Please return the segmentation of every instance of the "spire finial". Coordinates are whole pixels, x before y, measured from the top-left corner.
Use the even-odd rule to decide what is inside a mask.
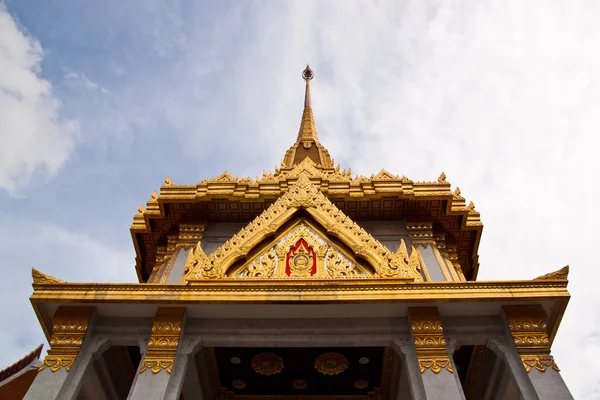
[[[314,73],[308,64],[301,74],[306,83],[304,108],[297,139],[294,145],[287,151],[281,167],[291,168],[295,165],[299,164],[307,157],[311,159],[315,164],[325,168],[333,168],[333,163],[328,152],[319,142],[314,120],[311,104],[310,82],[314,77]]]
[[[304,110],[302,118],[297,142],[306,141],[318,141],[318,138],[314,121],[311,104],[310,83],[314,76],[314,73],[308,64],[301,75],[306,82],[305,95]]]

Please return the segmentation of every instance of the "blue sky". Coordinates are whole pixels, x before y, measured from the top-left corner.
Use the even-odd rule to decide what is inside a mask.
[[[129,229],[133,216],[169,174],[175,183],[194,183],[229,170],[233,175],[256,176],[276,166],[295,139],[302,111],[303,83],[300,74],[307,61],[314,70],[313,107],[319,136],[337,162],[357,174],[375,174],[382,168],[415,180],[435,180],[442,170],[482,214],[485,227],[480,249],[480,279],[529,279],[571,264],[570,289],[573,296],[552,351],[575,398],[599,398],[600,380],[591,367],[600,356],[598,294],[589,283],[597,278],[594,232],[600,221],[591,200],[598,195],[597,135],[600,124],[599,4],[593,1],[487,2],[432,1],[376,2],[281,2],[113,1],[94,2],[18,0],[0,4],[0,270],[6,278],[0,281],[0,340],[4,343],[0,366],[10,364],[45,340],[29,303],[31,266],[68,281],[135,281],[133,249]]]

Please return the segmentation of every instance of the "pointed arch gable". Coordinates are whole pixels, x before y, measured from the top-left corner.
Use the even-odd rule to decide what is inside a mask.
[[[305,209],[317,223],[323,227],[327,234],[336,237],[346,245],[358,256],[362,257],[375,268],[375,277],[396,278],[421,282],[419,250],[413,250],[410,259],[404,245],[397,253],[393,253],[347,216],[319,191],[306,174],[302,174],[289,190],[260,215],[209,256],[203,253],[199,242],[188,257],[182,282],[203,279],[227,279],[226,272],[236,261],[247,258],[249,252],[265,239],[272,235],[287,221],[300,210]]]

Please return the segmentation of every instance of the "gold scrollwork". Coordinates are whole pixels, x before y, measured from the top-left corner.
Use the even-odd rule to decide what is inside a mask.
[[[78,354],[88,328],[89,321],[94,309],[93,307],[60,307],[53,316],[52,330],[52,334],[49,340],[50,349],[39,370],[48,367],[53,373],[64,367],[69,372]]]
[[[421,373],[428,369],[437,374],[444,369],[453,374],[452,365],[450,361],[446,346],[446,341],[444,335],[441,320],[436,307],[423,307],[421,308],[410,308],[410,314],[412,333]]]
[[[148,344],[148,349],[139,372],[142,373],[149,369],[154,375],[163,370],[170,374],[172,370],[180,338],[182,322],[185,308],[179,307],[173,307],[169,308],[159,308],[154,319],[150,338]]]
[[[255,260],[242,271],[237,277],[244,278],[259,278],[263,279],[272,277],[276,269],[277,263],[277,256],[275,247],[272,247],[268,252],[261,257]]]

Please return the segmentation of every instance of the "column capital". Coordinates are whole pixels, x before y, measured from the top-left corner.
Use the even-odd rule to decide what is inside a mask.
[[[421,373],[424,373],[428,369],[437,374],[444,369],[453,374],[452,365],[450,361],[442,326],[441,319],[437,307],[410,307],[409,314],[413,339],[415,344],[415,348]]]
[[[163,370],[170,374],[172,372],[173,366],[179,345],[185,313],[185,307],[160,307],[157,311],[154,319],[150,338],[148,344],[146,353],[139,372],[141,374],[148,370],[152,371],[154,375]]]
[[[63,367],[68,373],[70,371],[76,358],[79,353],[82,343],[86,335],[90,321],[94,312],[94,307],[66,306],[61,306],[57,310],[52,318],[52,334],[49,341],[50,349],[39,370],[41,370],[47,367],[54,373]]]
[[[509,331],[521,360],[526,371],[529,372],[534,368],[541,372],[545,372],[549,367],[559,372],[559,369],[550,353],[550,345],[547,330],[547,314],[541,305],[513,306],[504,305],[503,309]]]

